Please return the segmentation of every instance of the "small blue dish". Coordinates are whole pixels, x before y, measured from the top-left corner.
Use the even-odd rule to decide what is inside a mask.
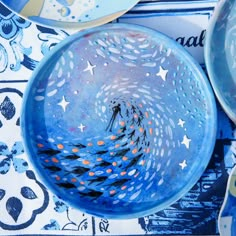
[[[107,23],[117,18],[125,13],[130,9],[137,4],[139,0],[113,0],[108,2],[104,0],[17,0],[17,2],[14,0],[1,0],[1,2],[11,9],[11,10],[25,18],[30,20],[38,24],[43,25],[48,27],[67,28],[80,29],[89,28]]]
[[[221,0],[218,4],[214,12],[208,28],[206,36],[205,49],[205,61],[210,80],[216,95],[220,103],[225,111],[232,121],[236,124],[236,36],[235,38],[236,30],[236,0]]]
[[[31,161],[44,182],[56,195],[76,208],[93,215],[109,218],[134,218],[150,214],[169,206],[189,191],[201,176],[209,161],[215,144],[216,126],[216,108],[213,93],[206,77],[201,68],[182,46],[161,33],[141,26],[125,24],[108,24],[75,34],[58,45],[54,49],[40,64],[35,71],[25,92],[21,121],[21,125],[24,142]]]

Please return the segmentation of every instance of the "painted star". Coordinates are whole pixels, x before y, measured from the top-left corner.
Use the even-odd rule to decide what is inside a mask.
[[[182,170],[183,170],[187,167],[187,163],[185,159],[183,162],[179,163],[179,167],[180,165]]]
[[[182,129],[185,123],[185,121],[181,119],[179,119],[178,124],[180,127],[181,125]]]
[[[69,102],[67,102],[64,96],[63,97],[60,103],[57,104],[62,107],[65,113],[66,109],[67,105],[68,107]]]
[[[189,144],[190,146],[191,139],[190,139],[185,135],[184,134],[183,141],[182,140],[181,144],[185,145],[188,150],[189,148]]]
[[[160,67],[159,71],[156,75],[156,76],[160,76],[164,82],[165,80],[166,82],[166,76],[168,72],[168,70],[164,70],[160,65],[159,69]]]
[[[81,123],[79,127],[77,128],[79,128],[81,132],[85,132],[84,131],[85,126]]]
[[[97,65],[93,65],[89,62],[91,61],[87,61],[87,67],[82,71],[86,72],[84,71],[88,71],[92,74],[90,75],[94,75],[94,71],[93,70],[96,66]]]

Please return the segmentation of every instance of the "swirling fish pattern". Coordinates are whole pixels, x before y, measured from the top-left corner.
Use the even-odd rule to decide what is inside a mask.
[[[177,197],[187,183],[183,178],[191,182],[193,178],[192,174],[199,166],[199,158],[208,158],[200,151],[206,135],[212,135],[210,131],[206,134],[207,120],[212,118],[212,105],[207,103],[208,91],[205,87],[205,82],[198,80],[190,64],[180,60],[178,48],[167,48],[161,38],[157,40],[144,31],[134,28],[122,29],[117,26],[105,26],[103,30],[92,33],[86,33],[80,40],[73,40],[54,55],[53,59],[43,67],[33,84],[25,106],[36,112],[27,118],[29,147],[33,161],[47,182],[58,195],[86,212],[106,217],[127,215],[131,216],[146,212],[166,202],[173,201],[172,196]],[[210,148],[206,147],[204,151],[209,154]]]

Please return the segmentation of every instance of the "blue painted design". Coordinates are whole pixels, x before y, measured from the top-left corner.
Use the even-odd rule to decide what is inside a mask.
[[[66,211],[68,210],[68,206],[61,200],[60,200],[55,196],[53,196],[53,200],[55,204],[54,210],[57,212],[61,213]]]
[[[23,34],[23,30],[29,27],[31,24],[30,22],[24,19],[13,13],[3,5],[0,2],[0,37],[1,37],[9,41],[9,44],[15,57],[15,64],[10,64],[10,69],[14,71],[18,71],[22,65],[31,70],[33,70],[38,62],[30,58],[29,56],[32,52],[32,48],[27,48],[22,45]],[[0,67],[0,72],[4,72],[9,65],[8,60],[9,60],[7,51],[10,50],[5,48],[6,44],[4,48],[0,43],[0,56],[1,60]]]
[[[43,198],[39,199],[36,195],[34,190],[31,187],[25,186],[22,187],[18,197],[17,196],[9,197],[6,202],[6,210],[8,213],[12,218],[16,224],[7,224],[7,223],[0,220],[0,228],[1,228],[5,230],[18,230],[26,228],[32,224],[35,220],[37,216],[38,215],[45,211],[48,205],[49,201],[49,196],[47,191],[45,187],[36,179],[35,175],[32,170],[28,170],[23,174],[25,174],[27,178],[35,183],[37,187],[37,191],[41,190],[43,194],[42,193]],[[23,214],[24,210],[24,207],[28,207],[27,204],[23,206],[23,199],[31,201],[32,210],[29,214],[30,217],[25,222],[20,219],[20,218],[24,217],[24,215],[29,209]],[[40,199],[41,201],[42,203],[38,208],[34,209],[34,205],[32,201],[36,200],[34,199],[37,199],[38,204]],[[5,197],[7,193],[7,190],[3,189],[5,190],[0,191],[2,197]],[[22,223],[17,223],[20,221]],[[22,197],[24,198],[19,198]],[[0,203],[1,205],[1,200]]]
[[[21,97],[23,97],[23,93],[19,90],[16,88],[9,88],[5,87],[7,88],[2,88],[0,89],[0,93],[14,93],[20,96]]]
[[[12,162],[13,160],[13,165],[15,169],[15,171],[17,171],[19,173],[24,173],[28,168],[28,164],[24,159],[18,158],[14,158],[13,156]]]
[[[18,118],[16,122],[16,125],[19,126],[20,126],[20,118]]]
[[[11,162],[10,158],[7,158],[2,161],[0,161],[0,174],[4,174],[8,173],[8,172],[10,169],[10,160]]]
[[[20,158],[17,157],[15,157],[24,153],[22,142],[15,142],[10,152],[7,145],[6,144],[1,142],[0,145],[0,157],[2,157],[2,159],[0,159],[0,174],[7,174],[10,168],[11,162],[12,162],[15,169],[18,173],[24,173],[28,168],[28,163],[24,160]]]
[[[17,15],[16,15],[13,13],[3,5],[0,2],[0,36],[8,40],[11,39],[17,35],[19,31],[20,31],[25,28],[29,27],[31,23],[22,18]],[[19,4],[14,4],[17,5]]]
[[[39,40],[43,41],[42,42],[41,47],[41,51],[43,55],[47,55],[55,45],[56,45],[60,42],[68,37],[69,35],[68,33],[62,30],[55,29],[51,29],[41,26],[38,25],[37,28],[38,29],[40,33],[38,35]],[[53,38],[52,36],[53,34]]]
[[[27,48],[22,44],[23,38],[23,32],[21,29],[19,32],[18,30],[16,37],[9,42],[10,45],[14,54],[15,58],[15,62],[14,64],[10,64],[10,69],[14,71],[16,71],[20,70],[22,63],[25,57],[25,56],[29,56],[32,52],[32,48],[31,47]],[[32,68],[27,68],[30,69]],[[22,59],[23,57],[23,60]]]
[[[0,199],[1,201],[4,197],[6,193],[7,192],[3,189],[0,189]]]
[[[5,45],[0,44],[0,72],[4,72],[9,65],[11,70],[15,71],[19,71],[22,65],[23,66],[30,70],[34,70],[39,62],[31,57],[32,51],[31,47],[28,48],[24,46],[22,42],[23,40],[23,30],[31,26],[30,22],[23,19],[13,13],[3,5],[0,2],[0,37],[1,37],[7,40],[11,48],[15,58],[15,63],[9,64],[9,58],[7,44]],[[63,31],[50,29],[44,27],[36,26],[39,30],[39,34],[38,39],[42,42],[41,49],[43,56],[50,51],[52,47],[68,36],[68,34]],[[41,38],[41,34],[45,34],[45,36]],[[53,33],[56,37],[51,37]]]
[[[7,56],[8,58],[7,52],[3,45],[1,43],[0,46],[0,73],[4,72],[6,69],[8,65],[8,60]]]
[[[54,194],[53,199],[55,205],[54,209],[57,213],[66,214],[67,222],[63,225],[60,227],[58,223],[53,220],[51,220],[49,224],[45,225],[42,229],[46,230],[50,230],[55,228],[57,230],[74,231],[85,231],[87,230],[89,226],[88,221],[88,217],[86,217],[83,213],[83,219],[79,222],[71,220],[70,215],[71,211],[71,207],[70,209],[67,204],[56,196]]]
[[[51,219],[49,224],[45,225],[42,229],[43,230],[60,230],[60,226],[56,220]]]
[[[11,154],[8,149],[8,147],[5,143],[1,142],[0,143],[0,156],[3,156],[1,155],[6,156],[10,154]]]
[[[37,197],[37,196],[34,191],[30,188],[26,186],[21,188],[21,193],[24,198],[31,199],[36,199]]]
[[[197,181],[196,173],[200,175],[205,167],[199,165],[198,159],[201,155],[201,165],[207,164],[213,148],[216,122],[215,105],[211,91],[204,74],[199,72],[200,68],[195,66],[180,49],[177,43],[151,30],[138,26],[118,24],[109,25],[82,32],[69,38],[61,44],[43,62],[36,71],[26,93],[22,121],[23,135],[32,161],[50,188],[57,194],[74,206],[92,214],[96,214],[103,217],[132,217],[150,213],[148,209],[154,211],[172,201],[191,184],[193,180]],[[203,148],[199,148],[206,143],[202,140],[212,141],[211,145]],[[198,170],[193,176],[187,171],[193,168]],[[193,145],[189,145],[190,128]],[[197,128],[193,133],[193,122]],[[172,178],[174,172],[178,177]],[[187,174],[189,180],[184,179]],[[175,182],[177,178],[183,180]],[[181,92],[178,90],[181,83]],[[179,160],[184,157],[188,160]],[[165,191],[168,185],[169,192]]]
[[[36,181],[36,177],[33,171],[26,171],[26,174],[29,179],[34,180]]]
[[[15,142],[12,148],[12,154],[15,155],[20,155],[24,153],[24,148],[22,142]]]
[[[16,110],[14,105],[11,101],[8,96],[6,96],[2,103],[0,105],[0,111],[3,116],[8,120],[12,119],[15,114],[15,112]]]
[[[21,63],[21,64],[30,70],[34,70],[36,67],[38,63],[38,61],[33,59],[28,56],[24,54],[24,57],[22,62]]]
[[[8,199],[6,203],[6,207],[7,211],[12,218],[13,218],[16,223],[18,219],[18,218],[20,215],[23,207],[22,203],[19,199],[15,197],[12,197]]]
[[[101,233],[105,233],[103,232],[107,233],[111,233],[109,231],[109,227],[110,225],[108,220],[106,219],[101,219],[99,223],[99,229]]]
[[[4,118],[2,121],[0,119],[0,128],[10,120],[12,120],[15,116],[16,112],[16,108],[14,104],[14,100],[12,99],[17,99],[13,96],[11,95],[15,94],[18,95],[20,98],[21,99],[23,95],[22,92],[17,89],[13,88],[1,88],[0,90],[0,94],[6,94],[6,95],[2,101],[0,101],[0,112]],[[20,117],[16,118],[16,125],[19,126],[19,118]]]

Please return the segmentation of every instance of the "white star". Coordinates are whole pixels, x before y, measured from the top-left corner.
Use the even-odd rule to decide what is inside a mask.
[[[60,103],[57,104],[60,105],[63,109],[65,113],[66,109],[66,108],[69,103],[69,102],[66,101],[64,95]]]
[[[84,130],[85,126],[81,123],[79,127],[78,128],[82,131],[80,132],[84,132]]]
[[[181,166],[182,170],[187,167],[187,163],[185,159],[182,163],[179,163],[179,166]]]
[[[84,71],[88,71],[92,74],[90,75],[94,75],[93,69],[97,66],[95,65],[93,65],[89,62],[91,61],[87,61],[87,67],[82,71],[86,72]]]
[[[185,121],[181,119],[179,119],[178,124],[180,127],[181,125],[182,129],[185,123]]]
[[[164,70],[160,65],[159,69],[160,67],[159,71],[156,75],[156,76],[160,76],[164,82],[165,80],[166,82],[166,76],[168,72],[168,70]]]
[[[191,139],[190,139],[185,135],[184,134],[183,141],[180,143],[185,145],[188,150],[189,148],[189,144],[190,146]]]

